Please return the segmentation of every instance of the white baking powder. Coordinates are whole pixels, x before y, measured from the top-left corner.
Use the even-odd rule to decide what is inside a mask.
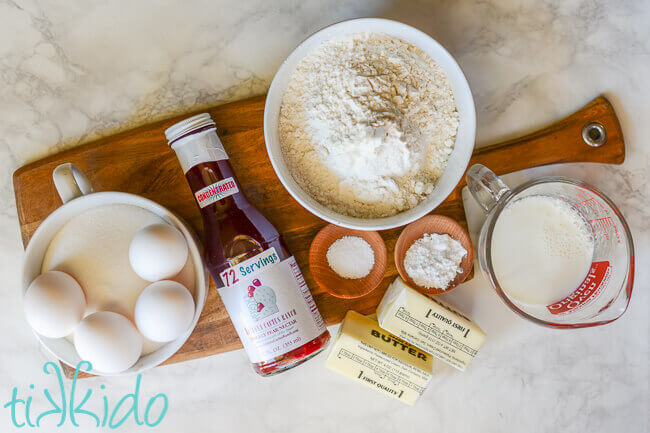
[[[356,236],[345,236],[338,239],[330,245],[326,254],[327,261],[331,269],[343,278],[352,279],[362,278],[368,275],[374,266],[375,262],[374,251],[368,242],[361,238]]]
[[[445,234],[431,234],[427,233],[413,243],[406,252],[404,263],[406,271],[413,281],[420,286],[427,288],[447,289],[449,283],[455,279],[458,273],[462,273],[461,263],[467,252],[460,242]]]
[[[459,120],[452,91],[446,77],[437,64],[422,50],[405,41],[384,34],[362,33],[324,43],[304,58],[294,72],[283,99],[279,119],[279,130],[283,154],[292,175],[302,188],[323,205],[338,212],[357,217],[373,218],[393,215],[415,206],[431,192],[443,172],[454,146]]]

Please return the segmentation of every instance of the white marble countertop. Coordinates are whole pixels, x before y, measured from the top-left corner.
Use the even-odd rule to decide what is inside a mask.
[[[387,17],[411,24],[434,36],[453,54],[466,72],[477,103],[478,146],[520,134],[572,112],[602,92],[611,99],[620,118],[627,145],[627,161],[621,166],[579,165],[548,168],[537,172],[561,173],[588,180],[609,194],[626,216],[634,234],[637,255],[636,284],[629,310],[621,319],[607,326],[569,332],[544,329],[518,319],[502,304],[480,276],[447,296],[487,331],[488,341],[465,374],[443,366],[415,409],[371,391],[324,368],[324,355],[284,375],[265,379],[255,376],[241,351],[155,369],[142,375],[140,411],[152,395],[163,392],[169,397],[169,410],[155,432],[189,431],[328,431],[557,432],[647,432],[650,428],[649,328],[650,178],[650,146],[644,132],[650,119],[650,4],[643,0],[621,2],[552,0],[456,1],[263,1],[74,1],[0,0],[0,254],[0,331],[0,431],[12,431],[10,409],[1,407],[10,400],[14,386],[21,398],[33,397],[33,414],[47,409],[43,388],[57,389],[56,381],[43,373],[44,358],[22,315],[19,294],[22,253],[10,174],[21,165],[97,137],[204,106],[264,93],[277,67],[297,43],[322,26],[348,18],[367,16]],[[100,408],[105,394],[111,407],[134,388],[135,378],[91,378],[78,386],[94,391],[88,407]],[[81,431],[68,421],[58,430],[53,419],[43,419],[40,431]],[[130,419],[120,428],[124,431],[147,430]],[[82,426],[95,425],[89,417],[79,417]]]

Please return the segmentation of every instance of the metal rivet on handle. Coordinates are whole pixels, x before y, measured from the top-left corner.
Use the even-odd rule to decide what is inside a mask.
[[[585,125],[582,130],[582,137],[585,143],[590,146],[595,147],[601,146],[605,143],[607,139],[607,135],[605,127],[601,123],[597,122],[590,122]]]

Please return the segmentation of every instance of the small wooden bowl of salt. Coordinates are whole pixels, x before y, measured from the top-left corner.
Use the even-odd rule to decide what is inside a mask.
[[[382,281],[386,271],[387,263],[387,251],[384,241],[376,231],[363,231],[344,228],[330,224],[320,230],[312,242],[309,253],[310,269],[314,279],[321,288],[336,297],[347,299],[359,298],[373,291]]]
[[[424,294],[435,295],[447,293],[464,281],[472,270],[474,257],[471,239],[466,230],[453,219],[440,215],[428,215],[406,226],[400,235],[395,246],[394,256],[397,269],[403,280],[410,286]]]

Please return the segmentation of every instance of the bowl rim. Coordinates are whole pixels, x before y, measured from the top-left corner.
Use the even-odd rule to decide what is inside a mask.
[[[343,227],[358,230],[385,230],[403,226],[428,214],[440,205],[454,190],[462,178],[471,158],[475,143],[476,125],[476,114],[474,100],[466,76],[454,58],[443,46],[432,37],[418,29],[407,24],[392,20],[380,18],[361,18],[341,21],[323,28],[313,33],[300,43],[282,63],[274,76],[266,96],[264,112],[264,135],[267,154],[277,177],[291,196],[303,207],[316,216],[330,223]],[[454,182],[449,182],[448,187],[437,195],[431,194],[416,206],[398,214],[374,219],[353,217],[336,212],[320,204],[300,187],[289,171],[281,151],[276,152],[273,147],[280,148],[279,138],[276,140],[278,125],[278,118],[271,118],[276,106],[278,114],[285,90],[280,82],[292,74],[295,67],[306,54],[302,52],[321,36],[341,29],[348,30],[340,34],[332,35],[327,39],[332,39],[347,34],[364,33],[364,26],[368,25],[384,27],[385,31],[376,30],[366,31],[387,34],[403,39],[405,34],[425,41],[425,43],[409,42],[428,53],[432,49],[437,51],[436,63],[443,57],[448,65],[442,69],[448,77],[453,77],[452,84],[457,84],[454,94],[457,105],[461,96],[465,102],[465,113],[459,125],[464,131],[465,141],[471,141],[464,150],[455,145],[450,158],[457,152],[458,171],[453,178]],[[456,145],[461,132],[457,132]]]

